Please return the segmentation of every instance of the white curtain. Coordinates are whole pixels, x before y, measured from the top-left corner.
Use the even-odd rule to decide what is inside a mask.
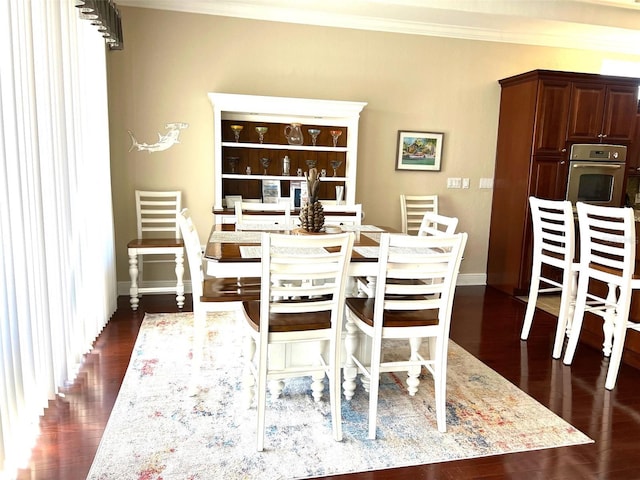
[[[113,218],[110,183],[105,47],[104,39],[89,21],[80,20],[74,0],[1,0],[0,5],[0,430],[0,478],[11,478],[26,461],[38,434],[39,417],[61,388],[73,381],[85,354],[117,307]]]

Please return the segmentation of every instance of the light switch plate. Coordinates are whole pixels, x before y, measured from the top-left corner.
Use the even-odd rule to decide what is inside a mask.
[[[456,177],[452,178],[448,178],[447,181],[447,188],[451,189],[452,188],[461,188],[462,184],[462,179],[459,177]]]

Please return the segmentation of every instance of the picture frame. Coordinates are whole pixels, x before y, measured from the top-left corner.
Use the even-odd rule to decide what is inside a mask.
[[[306,187],[307,185],[305,180],[291,180],[290,183],[290,196],[291,208],[292,210],[297,209],[301,207],[304,200],[307,196]]]
[[[279,203],[281,195],[281,185],[279,180],[262,180],[262,199],[263,203]]]
[[[398,133],[397,156],[396,161],[396,170],[441,171],[442,152],[444,133],[438,132],[424,132],[399,130]]]

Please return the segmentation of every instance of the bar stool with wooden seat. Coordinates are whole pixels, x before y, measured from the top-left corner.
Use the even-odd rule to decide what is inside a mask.
[[[243,303],[246,329],[245,371],[246,404],[251,405],[255,386],[257,401],[257,451],[264,450],[265,418],[267,402],[267,383],[269,381],[273,399],[277,399],[283,387],[283,378],[312,376],[311,391],[316,402],[321,400],[325,374],[329,383],[333,439],[338,441],[342,440],[340,383],[341,375],[340,354],[346,277],[354,239],[354,232],[328,235],[304,235],[262,234],[262,284],[260,300]],[[309,361],[302,365],[289,365],[289,356],[282,350],[296,344],[301,345],[310,355]],[[310,439],[321,432],[309,432]]]
[[[369,391],[369,406],[368,439],[376,439],[376,422],[380,373],[407,371],[407,390],[410,395],[416,395],[423,366],[434,378],[437,429],[441,432],[446,432],[446,391],[448,343],[453,301],[460,264],[468,234],[425,236],[419,237],[400,234],[382,233],[380,239],[379,268],[375,298],[346,298],[347,335],[345,341],[347,356],[344,368],[344,392],[347,400],[354,396],[356,372],[361,372],[364,388]],[[384,342],[390,339],[407,339],[409,344],[408,355],[404,358],[387,359],[383,354]],[[358,354],[358,332],[371,338],[370,356]],[[425,352],[420,351],[422,340],[427,340]]]
[[[137,310],[140,295],[144,293],[175,293],[178,307],[182,308],[184,304],[184,285],[183,281],[184,267],[184,245],[181,238],[177,221],[177,216],[181,209],[181,191],[149,191],[135,190],[137,229],[137,238],[128,242],[127,247],[129,260],[130,286],[130,302],[132,310]],[[175,263],[175,285],[162,285],[148,286],[144,280],[144,265]]]
[[[249,300],[258,300],[260,296],[260,278],[215,278],[205,276],[203,253],[197,229],[192,220],[189,210],[185,208],[177,216],[178,223],[184,243],[190,272],[193,302],[194,322],[194,340],[192,366],[192,372],[189,389],[189,393],[194,393],[199,382],[204,344],[204,334],[207,312],[230,311],[239,312],[242,308],[242,302]]]
[[[520,338],[527,341],[530,332],[538,298],[540,293],[560,292],[560,306],[552,354],[553,358],[560,358],[565,337],[570,330],[576,293],[576,286],[579,264],[574,262],[575,246],[575,225],[572,204],[568,201],[545,200],[534,197],[529,197],[533,230],[533,254],[531,280],[527,306]]]
[[[640,288],[640,278],[634,276],[636,249],[636,236],[634,212],[632,208],[606,207],[577,202],[580,240],[580,268],[574,316],[569,338],[563,361],[567,365],[571,364],[575,353],[585,312],[589,312],[602,318],[604,335],[603,350],[605,356],[610,356],[604,388],[610,390],[615,387],[623,352],[627,329],[640,330],[640,324],[629,319],[632,292]]]

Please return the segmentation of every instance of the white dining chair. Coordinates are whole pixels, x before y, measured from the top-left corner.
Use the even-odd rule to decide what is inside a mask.
[[[127,243],[127,251],[129,259],[130,285],[130,303],[133,310],[137,310],[140,296],[145,293],[175,293],[178,307],[182,308],[184,304],[184,285],[183,281],[184,265],[184,247],[176,219],[182,207],[182,197],[180,191],[151,191],[135,190],[135,197],[137,237]],[[149,280],[145,280],[144,272],[150,270],[151,264],[168,264],[172,266],[175,273],[175,285],[162,285],[157,282],[153,286]]]
[[[333,439],[339,442],[342,438],[340,382],[340,361],[342,325],[347,270],[355,235],[350,232],[333,235],[286,235],[271,233],[262,233],[262,284],[260,300],[243,303],[246,329],[245,370],[246,403],[252,404],[254,387],[257,399],[257,451],[264,450],[265,416],[267,401],[267,383],[271,381],[271,391],[275,400],[281,394],[284,379],[291,377],[312,376],[311,391],[316,402],[321,401],[324,376],[328,377],[329,383]],[[274,351],[292,344],[306,344],[306,350],[315,354],[315,361],[302,365],[287,365],[286,358],[280,362]],[[311,437],[321,432],[309,432]],[[301,416],[305,412],[295,412]]]
[[[441,215],[434,212],[426,212],[424,215],[418,231],[418,236],[441,235],[450,235],[454,234],[459,222],[458,218]]]
[[[565,338],[570,330],[575,302],[579,264],[574,261],[575,253],[575,226],[572,202],[540,199],[532,196],[529,200],[531,213],[533,237],[533,247],[532,266],[530,287],[526,311],[520,337],[523,340],[528,340],[539,295],[549,293],[560,293],[560,305],[552,354],[553,358],[560,358]]]
[[[409,395],[416,395],[423,366],[434,378],[437,429],[441,432],[446,432],[446,389],[448,344],[453,301],[460,264],[467,239],[466,232],[450,236],[441,235],[420,237],[398,234],[382,233],[380,239],[379,266],[375,298],[346,298],[347,336],[344,344],[347,348],[347,359],[344,369],[344,382],[345,398],[351,399],[355,391],[355,377],[359,371],[362,375],[363,384],[369,393],[368,439],[376,439],[376,422],[380,373],[407,371],[407,388]],[[403,359],[386,359],[383,352],[386,341],[391,339],[407,339],[410,347],[408,356]],[[363,357],[358,348],[358,331],[371,338],[371,352]],[[422,354],[420,347],[423,339],[427,339],[426,352]]]
[[[291,208],[289,202],[269,203],[247,202],[235,202],[236,230],[267,230],[275,228],[279,230],[287,230],[292,227]]]
[[[230,311],[240,312],[242,308],[242,301],[260,299],[260,278],[213,278],[205,275],[203,253],[197,229],[193,222],[189,209],[183,209],[177,216],[178,223],[184,242],[190,274],[193,303],[194,325],[194,341],[192,365],[192,376],[189,389],[190,393],[194,393],[200,377],[200,368],[204,343],[204,335],[207,312]]]
[[[602,318],[604,335],[603,354],[610,357],[604,388],[610,390],[615,387],[623,352],[627,329],[640,330],[640,324],[629,319],[632,292],[640,288],[640,278],[635,276],[636,236],[634,209],[627,207],[621,208],[600,206],[578,202],[577,206],[580,242],[580,259],[579,274],[573,322],[563,361],[567,366],[572,363],[577,346],[585,313],[589,312]]]
[[[438,195],[410,195],[400,194],[400,200],[401,208],[402,232],[411,235],[417,235],[425,213],[429,212],[438,213]]]
[[[341,225],[360,226],[362,222],[362,205],[360,204],[347,205],[343,204],[340,205],[327,203],[322,200],[325,221],[325,225],[337,226]]]

